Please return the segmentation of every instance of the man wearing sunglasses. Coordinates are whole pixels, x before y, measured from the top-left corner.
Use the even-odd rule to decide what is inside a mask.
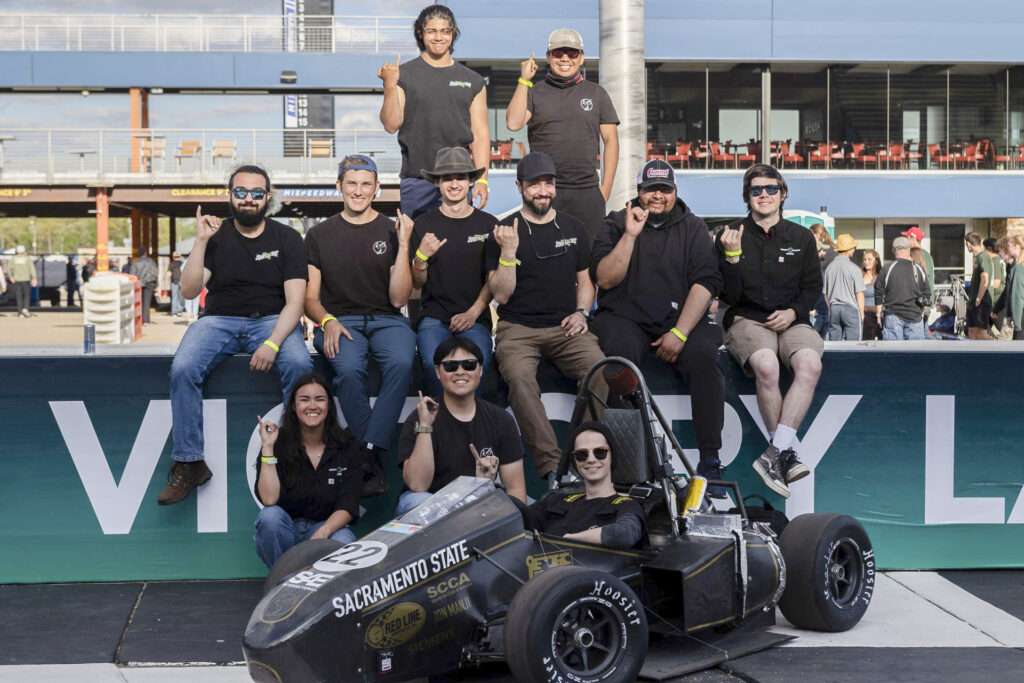
[[[605,203],[611,191],[618,160],[617,114],[609,95],[600,85],[586,80],[580,71],[584,61],[583,41],[579,33],[571,29],[558,29],[550,34],[546,56],[549,68],[543,80],[534,82],[538,67],[533,55],[521,64],[521,76],[506,113],[507,127],[516,132],[527,124],[530,151],[546,153],[554,159],[560,188],[553,208],[582,219],[591,243],[605,214]],[[599,154],[603,165],[600,179],[596,169]]]
[[[208,290],[204,315],[188,328],[177,349],[170,369],[170,391],[174,460],[166,486],[156,498],[161,506],[179,502],[213,476],[204,459],[202,385],[209,373],[225,359],[236,353],[251,353],[250,369],[262,373],[274,368],[281,374],[282,395],[285,403],[296,380],[314,369],[298,326],[306,283],[306,248],[299,233],[285,225],[265,217],[270,199],[270,181],[265,169],[247,164],[233,171],[228,182],[230,209],[233,217],[225,221],[196,209],[197,232],[191,254],[181,273],[180,290],[185,299],[197,298],[205,286]]]
[[[724,377],[718,359],[722,336],[720,328],[707,320],[707,309],[712,299],[720,293],[722,282],[717,256],[706,224],[678,199],[673,168],[663,160],[650,160],[642,168],[637,179],[638,195],[622,210],[610,213],[603,222],[592,252],[592,274],[598,286],[598,308],[592,326],[606,355],[624,357],[638,364],[649,352],[674,367],[689,387],[700,460],[696,471],[710,480],[722,479],[719,455],[724,418]],[[725,489],[715,486],[709,490],[714,497],[725,497]]]
[[[748,216],[724,229],[719,240],[720,265],[725,283],[723,299],[729,306],[724,318],[726,348],[747,375],[755,378],[759,409],[771,442],[753,466],[769,488],[786,499],[790,494],[788,485],[809,475],[809,468],[799,460],[793,446],[797,431],[809,408],[822,369],[823,340],[810,324],[809,315],[823,292],[823,280],[814,235],[806,228],[782,218],[782,208],[787,195],[787,186],[778,169],[758,163],[747,170],[743,180],[743,198],[749,209]],[[793,382],[783,398],[779,388],[780,364],[793,372]]]
[[[594,288],[589,275],[590,251],[585,229],[579,218],[554,210],[556,172],[554,161],[546,154],[534,152],[524,157],[517,166],[517,185],[522,197],[521,209],[494,229],[494,238],[485,245],[485,266],[488,270],[488,285],[499,306],[495,353],[501,374],[509,385],[509,400],[534,460],[534,466],[540,477],[553,476],[561,451],[541,400],[541,391],[536,377],[539,361],[546,358],[565,376],[578,382],[592,365],[603,358],[597,339],[589,330],[588,317],[594,299]],[[608,391],[599,375],[592,386],[603,395]]]
[[[522,443],[513,418],[504,410],[474,395],[481,380],[483,353],[470,338],[454,336],[446,339],[437,346],[433,360],[443,391],[437,400],[420,394],[418,408],[409,415],[402,429],[398,459],[405,485],[396,509],[396,515],[400,515],[418,505],[458,476],[476,476],[494,479],[498,473],[508,493],[526,503],[525,480],[522,463]]]

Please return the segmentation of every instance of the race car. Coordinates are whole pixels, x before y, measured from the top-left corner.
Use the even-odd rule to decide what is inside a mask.
[[[417,507],[347,546],[325,539],[299,544],[282,556],[267,578],[265,595],[251,616],[242,642],[249,672],[255,681],[402,681],[504,660],[517,680],[583,683],[667,679],[712,666],[789,639],[770,632],[777,604],[790,622],[802,628],[843,632],[858,623],[869,605],[875,583],[871,541],[858,521],[845,515],[806,514],[790,521],[779,534],[766,523],[751,520],[735,482],[704,481],[693,472],[637,368],[622,358],[608,358],[593,366],[581,384],[571,427],[601,406],[602,420],[614,431],[619,450],[613,456],[612,477],[617,489],[643,504],[647,534],[639,546],[623,551],[534,531],[528,509],[487,479],[460,476]],[[708,485],[728,487],[737,503],[737,512],[718,512],[705,492]],[[610,407],[590,389],[590,380],[600,371],[624,407]],[[556,479],[571,487],[569,444],[563,453]],[[676,476],[671,467],[670,445],[687,471]]]

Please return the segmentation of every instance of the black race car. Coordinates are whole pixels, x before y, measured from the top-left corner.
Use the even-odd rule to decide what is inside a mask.
[[[620,451],[614,454],[612,476],[617,488],[643,503],[647,535],[639,548],[618,550],[534,532],[527,508],[487,480],[462,476],[406,514],[345,547],[326,538],[297,545],[281,558],[267,578],[265,595],[251,617],[242,642],[249,672],[256,682],[406,680],[504,660],[518,681],[584,682],[674,678],[787,640],[765,628],[774,624],[777,603],[789,621],[802,628],[841,632],[856,625],[869,605],[875,583],[872,545],[860,523],[845,515],[807,514],[790,521],[779,536],[766,522],[751,521],[735,482],[705,482],[691,472],[675,477],[669,463],[669,444],[687,462],[635,365],[613,357],[595,365],[582,383],[572,423],[578,424],[599,398],[587,387],[599,369],[626,408],[604,408],[602,420],[614,430]],[[739,507],[735,513],[716,512],[703,492],[706,484],[730,487]],[[569,470],[568,446],[559,466],[559,481]]]

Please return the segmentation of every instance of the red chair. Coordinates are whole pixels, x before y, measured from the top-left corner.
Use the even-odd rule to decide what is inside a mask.
[[[906,159],[906,155],[902,143],[890,143],[888,150],[883,148],[878,152],[879,166],[884,159],[887,169],[896,166],[903,169]]]
[[[735,164],[736,155],[720,151],[720,142],[711,142],[711,152],[713,165],[720,163],[725,167],[728,164]]]
[[[829,144],[825,143],[820,143],[808,153],[808,164],[809,168],[813,168],[815,164],[820,164],[823,168],[827,166],[830,158]]]
[[[707,145],[703,142],[697,142],[692,148],[692,155],[695,162],[702,162],[698,164],[706,167],[710,157]]]
[[[647,158],[648,161],[655,159],[665,160],[667,155],[654,152],[654,142],[647,142],[646,148]]]
[[[512,142],[491,141],[491,151],[490,160],[492,164],[496,164],[503,167],[511,163],[511,148]]]
[[[964,153],[960,156],[956,157],[954,164],[956,168],[965,168],[973,164],[974,168],[978,169],[978,162],[983,158],[979,153],[980,143],[971,143],[964,146]]]
[[[940,169],[949,167],[956,159],[955,155],[949,154],[943,150],[940,144],[928,144],[930,164],[936,164]]]
[[[1015,164],[1019,164],[1024,163],[1024,145],[1020,145],[1018,149],[1018,154],[1014,158]]]
[[[875,154],[870,154],[865,150],[866,145],[863,143],[854,143],[852,146],[853,150],[851,156],[851,160],[855,163],[861,163],[866,170],[868,162],[874,163],[877,169],[878,163],[878,156]]]
[[[738,164],[741,165],[752,164],[757,163],[760,158],[761,145],[758,143],[751,141],[746,144],[746,153],[737,153],[736,158]]]
[[[781,150],[780,157],[784,168],[786,163],[792,163],[795,165],[802,165],[804,161],[804,156],[796,152],[789,152],[789,141],[781,144]]]
[[[676,146],[676,150],[675,154],[669,153],[667,156],[667,160],[670,164],[675,162],[681,169],[683,166],[690,167],[691,143],[687,142],[679,142]]]

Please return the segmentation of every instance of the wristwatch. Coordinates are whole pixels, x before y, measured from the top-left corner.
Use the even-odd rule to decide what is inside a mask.
[[[432,433],[433,429],[432,425],[421,425],[418,421],[415,423],[414,432],[417,433]]]
[[[573,312],[578,312],[582,314],[585,318],[589,318],[589,311],[586,309],[582,308],[578,308]]]

